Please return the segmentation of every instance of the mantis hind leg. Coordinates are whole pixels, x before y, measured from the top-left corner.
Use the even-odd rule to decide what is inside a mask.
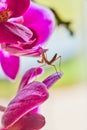
[[[56,59],[56,60],[59,59],[59,70],[61,73],[61,56],[58,56]],[[50,65],[53,66],[57,74],[58,71],[55,65],[53,64]]]
[[[59,70],[61,73],[61,56],[58,56],[56,59],[56,60],[59,59]]]
[[[50,65],[53,66],[57,74],[57,71],[58,73],[56,66],[54,65]]]

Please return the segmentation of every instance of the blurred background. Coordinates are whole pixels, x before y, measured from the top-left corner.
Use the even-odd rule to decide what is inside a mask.
[[[61,65],[61,69],[64,73],[64,74],[60,81],[59,81],[49,90],[50,96],[48,100],[41,106],[41,112],[46,118],[46,124],[44,128],[41,130],[86,130],[87,128],[86,121],[87,123],[87,115],[86,111],[87,105],[86,98],[86,89],[87,91],[86,84],[86,80],[87,76],[86,71],[87,60],[86,62],[87,56],[86,50],[87,48],[87,14],[86,16],[87,8],[87,0],[43,0],[45,1],[39,0],[35,0],[36,3],[49,7],[55,11],[62,20],[66,22],[70,20],[70,24],[68,30],[65,24],[59,24],[56,28],[53,34],[47,42],[47,43],[44,48],[49,48],[49,50],[47,53],[48,59],[52,59],[51,58],[56,52],[57,54],[62,56]],[[18,85],[23,74],[26,70],[32,66],[39,66],[36,58],[32,58],[28,57],[29,58],[22,57],[21,60],[20,76],[14,81],[13,82],[8,80],[0,68],[0,104],[1,104],[6,106],[12,97],[14,97],[18,87]],[[37,79],[41,81],[50,74],[54,73],[55,69],[51,66],[46,65],[48,66],[44,66],[45,70],[45,73],[40,77]],[[59,61],[58,59],[55,63],[57,70],[59,70]],[[1,116],[3,114],[1,113],[0,113]],[[73,31],[73,35],[71,35],[72,33]],[[26,62],[27,60],[27,64],[26,66]]]

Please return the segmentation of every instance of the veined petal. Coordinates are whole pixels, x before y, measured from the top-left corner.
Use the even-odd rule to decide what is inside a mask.
[[[12,43],[10,44],[14,43],[17,44],[21,42],[29,42],[31,37],[32,37],[33,33],[32,35],[32,31],[29,30],[31,29],[27,29],[29,28],[22,26],[24,25],[13,23],[7,22],[3,24],[0,24],[0,44],[5,43]]]
[[[19,37],[11,32],[6,26],[5,28],[5,24],[0,24],[0,44],[5,43],[17,43],[18,41],[23,42],[25,41],[23,40]]]
[[[45,84],[41,83],[37,81],[35,82],[33,82],[27,85],[22,90],[18,92],[16,96],[9,104],[2,118],[2,123],[5,128],[8,128],[15,124],[16,122],[28,113],[35,108],[36,108],[48,98],[48,92],[46,88]]]
[[[37,57],[41,55],[41,50],[40,52],[41,48],[40,46],[36,46],[38,47],[34,47],[30,49],[26,50],[24,54],[23,52],[24,52],[23,50],[21,54],[20,52],[20,55],[29,56],[33,57]],[[48,51],[48,49],[44,49],[43,48],[44,52]]]
[[[36,32],[38,38],[37,40],[37,44],[40,44],[45,42],[49,37],[52,33],[55,27],[55,18],[53,14],[49,9],[35,3],[31,2],[30,7],[24,14],[23,16],[24,20],[24,23],[23,24],[28,27],[33,31]]]
[[[64,72],[57,72],[47,77],[43,82],[47,87],[48,88],[49,88],[62,77],[63,73]]]
[[[40,46],[31,47],[31,45],[27,43],[25,44],[26,43],[14,44],[10,44],[6,43],[8,44],[4,43],[2,45],[1,43],[1,48],[6,51],[10,53],[11,54],[18,56],[26,56],[37,57],[41,55],[41,51],[39,51],[43,48]],[[45,53],[48,49],[43,49]],[[27,50],[25,47],[23,46],[27,46]]]
[[[26,42],[29,42],[33,35],[32,31],[28,28],[24,26],[21,24],[11,22],[7,22],[3,25],[9,30],[10,30],[10,32],[16,35],[22,39]]]
[[[27,114],[23,117],[17,122],[15,124],[8,128],[10,129],[7,130],[38,130],[42,128],[45,124],[45,120],[44,116],[40,115],[42,114],[34,113],[29,113]]]
[[[30,0],[7,0],[7,7],[8,9],[11,13],[11,17],[16,17],[20,16],[26,11],[29,6],[30,2]]]
[[[35,79],[38,75],[42,74],[43,70],[42,68],[32,68],[28,70],[27,70],[22,79],[19,86],[19,90],[23,89],[25,86],[33,80],[34,80],[34,77]]]
[[[19,57],[11,55],[10,55],[6,52],[2,52],[1,56],[0,54],[1,58],[1,65],[4,72],[9,78],[14,79],[15,79],[19,70],[19,66],[20,60],[19,62]]]

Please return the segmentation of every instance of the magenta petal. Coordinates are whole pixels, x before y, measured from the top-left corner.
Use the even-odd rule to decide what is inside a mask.
[[[48,49],[44,49],[40,46],[34,46],[36,47],[32,47],[29,49],[24,49],[17,52],[16,55],[20,55],[23,56],[21,55],[26,56],[37,57],[41,55],[41,50],[42,48],[45,53]],[[10,49],[9,51],[7,49],[6,47],[5,49],[4,45],[2,48],[6,50],[9,52],[12,52],[11,51],[12,48],[9,48],[12,46],[9,47],[8,45],[8,49]]]
[[[21,81],[19,86],[19,90],[23,89],[25,86],[33,80],[35,79],[33,78],[35,78],[43,72],[43,69],[41,68],[32,68],[28,70],[27,70],[24,75]]]
[[[38,113],[28,114],[25,118],[22,123],[24,124],[24,126],[23,129],[27,130],[28,129],[28,130],[38,130],[38,129],[41,129],[45,125],[45,118],[41,114],[37,114]],[[25,123],[25,122],[27,122]],[[24,122],[24,123],[23,122]]]
[[[5,24],[0,24],[0,31],[1,29],[0,34],[0,44],[6,42],[7,43],[11,42],[9,43],[15,43],[16,42],[17,44],[17,41],[23,41],[21,42],[25,41],[23,40],[19,37],[11,32],[6,26],[5,28]]]
[[[19,62],[19,57],[11,55],[7,54],[9,53],[4,53],[4,51],[1,56],[1,65],[5,74],[10,78],[13,79],[15,79],[17,75],[19,69],[19,65],[20,61]]]
[[[50,87],[62,77],[63,73],[64,72],[59,72],[55,73],[46,78],[43,82],[47,87],[48,89]]]
[[[53,31],[55,27],[55,19],[53,14],[49,9],[39,5],[35,3],[31,2],[30,7],[23,16],[24,18],[24,22],[23,24],[28,27],[35,32],[36,32],[38,38],[37,43],[38,44],[40,44],[46,41],[49,37]]]
[[[39,46],[34,47],[30,49],[24,49],[21,45],[20,43],[20,45],[18,44],[5,44],[7,43],[3,44],[5,43],[1,44],[1,48],[6,51],[10,53],[11,54],[18,56],[28,56],[37,57],[41,55],[41,50],[42,48],[45,53],[48,49],[44,49]],[[27,44],[21,44],[24,45],[28,46],[27,45],[30,47],[30,44],[26,43]]]
[[[29,41],[29,40],[32,36],[32,32],[27,28],[20,24],[16,24],[15,22],[15,24],[8,22],[10,23],[7,22],[3,24],[0,24],[0,44],[3,43],[18,43],[18,41],[21,42],[25,42],[26,40]],[[21,32],[21,36],[20,34]]]
[[[7,128],[12,126],[14,124],[25,115],[42,103],[48,98],[48,94],[45,84],[38,82],[33,82],[28,85],[26,85],[26,87],[17,93],[16,97],[10,102],[2,118],[2,122],[3,126]]]
[[[29,113],[23,117],[17,122],[12,126],[8,129],[11,130],[38,130],[42,128],[45,124],[45,118],[40,114],[36,113],[30,114],[32,113]]]
[[[29,6],[30,2],[30,0],[7,0],[8,10],[12,13],[11,17],[16,17],[20,16],[26,11]]]
[[[28,56],[37,57],[41,55],[41,50],[42,48],[45,53],[48,49],[44,49],[40,46],[36,46],[38,47],[34,47],[25,51],[24,50],[24,54],[22,50],[22,54],[21,52],[20,55]]]
[[[19,37],[26,42],[29,42],[31,37],[32,37],[33,33],[32,32],[29,28],[26,27],[21,24],[11,22],[7,22],[3,25],[9,30],[11,30],[9,31]]]

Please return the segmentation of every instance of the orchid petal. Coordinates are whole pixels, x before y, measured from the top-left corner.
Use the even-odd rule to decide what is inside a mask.
[[[3,30],[1,31],[0,32],[0,43],[6,43],[4,42],[8,43],[12,43],[25,42],[29,42],[31,37],[32,37],[33,34],[31,30],[21,24],[9,22],[7,22],[5,23],[0,25],[0,30]]]
[[[45,53],[48,49],[44,49],[40,46],[37,46],[30,49],[26,49],[21,46],[21,43],[20,45],[14,44],[10,44],[6,43],[8,44],[4,43],[2,45],[1,43],[1,48],[6,51],[10,53],[11,54],[18,56],[28,56],[37,57],[41,55],[41,51],[40,51],[42,48]],[[31,44],[25,43],[28,44],[29,48],[31,47],[29,45]]]
[[[9,130],[37,130],[42,128],[45,124],[45,118],[40,114],[36,113],[30,114],[32,113],[28,113],[28,114],[21,118],[20,120],[10,127],[9,126]]]
[[[8,128],[12,126],[14,124],[25,115],[35,108],[36,108],[48,98],[48,94],[45,84],[41,83],[37,81],[35,82],[33,82],[27,85],[22,90],[18,92],[16,96],[9,104],[2,118],[2,123],[4,127]]]
[[[2,43],[6,43],[4,42],[9,43],[17,43],[17,41],[24,42],[24,40],[23,40],[19,37],[11,32],[6,26],[5,28],[5,24],[0,24],[0,31],[1,29],[0,34],[0,45]]]
[[[47,8],[32,2],[31,1],[30,8],[24,13],[23,18],[24,18],[24,22],[23,24],[29,28],[33,31],[34,31],[34,33],[36,32],[38,38],[37,40],[37,44],[41,44],[45,42],[49,37],[50,35],[53,31],[55,27],[55,18],[53,14],[50,10],[50,9]]]
[[[26,27],[21,24],[10,22],[6,22],[5,25],[5,27],[9,29],[11,32],[12,33],[16,35],[22,39],[26,42],[30,42],[29,41],[33,34],[31,30],[30,29]]]
[[[16,17],[20,16],[26,11],[29,6],[30,2],[30,0],[7,0],[7,7],[11,14],[11,17]]]
[[[1,56],[1,65],[5,74],[10,78],[13,79],[15,79],[17,75],[19,68],[19,64],[20,60],[19,62],[19,57],[11,55],[10,55],[7,53],[3,52]]]
[[[17,44],[12,44],[6,43],[8,44],[4,43],[2,45],[1,43],[1,48],[6,51],[10,53],[8,54],[12,54],[18,56],[19,56],[20,53],[23,49],[19,47],[19,44],[17,47]]]
[[[40,46],[34,47],[25,51],[22,51],[22,53],[20,53],[20,55],[24,55],[24,56],[32,56],[32,57],[37,57],[41,55],[41,49],[43,49],[44,52],[48,51],[48,49],[43,49],[43,48],[41,48]],[[24,52],[24,53],[23,53]]]
[[[47,77],[43,82],[47,87],[48,88],[49,88],[57,81],[62,77],[63,73],[64,72],[58,72],[56,73],[55,73]]]
[[[28,70],[27,70],[23,77],[22,78],[22,79],[19,86],[19,90],[23,89],[25,86],[33,80],[34,80],[34,77],[35,79],[38,75],[42,74],[43,70],[42,68],[32,68]]]

